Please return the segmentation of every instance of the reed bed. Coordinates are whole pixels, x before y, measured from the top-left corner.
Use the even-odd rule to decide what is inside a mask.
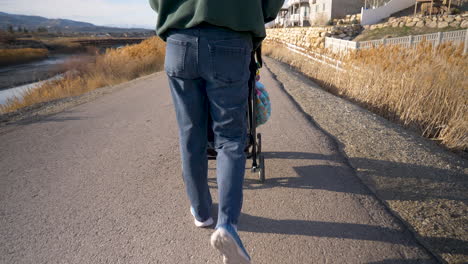
[[[75,65],[72,69],[66,73],[62,79],[47,82],[37,88],[28,90],[21,98],[17,98],[10,100],[5,104],[0,106],[0,113],[5,113],[14,111],[24,107],[39,103],[72,96],[76,96],[98,88],[110,85],[114,85],[162,70],[163,66],[165,51],[165,43],[156,37],[153,37],[137,45],[129,46],[119,49],[108,49],[105,54],[98,55],[91,61],[87,60],[70,62],[69,65]]]
[[[19,49],[0,49],[0,66],[5,66],[23,63],[41,59],[47,57],[49,53],[47,49],[35,48],[23,48]]]
[[[406,49],[398,46],[382,47],[350,53],[339,58],[344,62],[344,72],[339,71],[324,64],[312,61],[299,55],[291,55],[290,51],[278,44],[270,42],[263,47],[264,54],[289,64],[295,67],[306,75],[318,81],[324,88],[333,93],[347,98],[390,120],[398,122],[406,126],[417,130],[425,137],[438,141],[452,150],[464,151],[468,150],[468,79],[466,74],[468,70],[468,56],[463,54],[463,47],[445,43],[434,49],[431,45],[423,43],[414,49]]]

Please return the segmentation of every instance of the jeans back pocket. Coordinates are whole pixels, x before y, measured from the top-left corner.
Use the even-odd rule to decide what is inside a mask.
[[[187,52],[190,43],[186,41],[179,40],[171,38],[167,38],[166,48],[165,65],[164,63],[165,70],[169,76],[178,77],[184,77],[185,73],[185,67]]]
[[[243,39],[235,39],[233,40],[228,40],[216,41],[209,43],[210,61],[213,78],[223,83],[236,83],[242,81],[247,81],[250,75],[249,72],[249,67],[251,52],[251,48],[247,40]]]

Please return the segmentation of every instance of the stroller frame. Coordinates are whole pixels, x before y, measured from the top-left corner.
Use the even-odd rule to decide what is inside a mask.
[[[258,175],[258,179],[262,184],[265,180],[265,161],[262,152],[262,135],[256,131],[257,126],[256,121],[257,111],[256,88],[256,73],[263,65],[261,54],[261,47],[259,47],[254,51],[252,53],[251,58],[251,62],[249,66],[250,76],[248,83],[249,88],[248,105],[247,117],[248,121],[248,141],[245,150],[247,159],[251,159],[252,163],[251,172]],[[208,149],[207,154],[209,160],[216,160],[216,151],[213,149]],[[208,127],[209,131],[211,131],[211,127]]]

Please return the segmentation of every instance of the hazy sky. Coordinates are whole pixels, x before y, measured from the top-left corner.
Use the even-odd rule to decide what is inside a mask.
[[[150,6],[148,0],[0,0],[0,11],[8,13],[43,16],[49,18],[62,18],[88,22],[98,25],[107,25],[111,24],[124,26],[129,25],[137,25],[149,28],[154,28],[156,23],[156,15]]]

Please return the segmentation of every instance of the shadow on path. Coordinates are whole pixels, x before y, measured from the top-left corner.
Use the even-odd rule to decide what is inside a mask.
[[[409,231],[403,231],[409,234],[402,237],[402,231],[384,227],[361,224],[325,222],[321,221],[311,221],[287,219],[281,220],[270,219],[246,214],[241,214],[239,230],[248,232],[308,236],[358,240],[372,241],[376,241],[394,244],[399,244],[414,247],[420,247],[412,238]],[[455,239],[428,237],[423,238],[429,240],[435,243],[453,244],[459,246],[444,248],[442,253],[463,254],[468,245],[466,241]]]
[[[433,199],[443,199],[468,203],[467,178],[460,174],[455,174],[450,170],[438,169],[433,167],[387,161],[357,158],[350,160],[354,163],[359,163],[363,171],[359,171],[364,175],[364,180],[375,188],[380,199],[389,200],[427,202]],[[261,184],[255,179],[246,177],[244,186],[246,190],[271,189],[276,188],[313,189],[364,195],[370,195],[370,191],[360,182],[358,177],[350,177],[350,170],[346,166],[322,165],[309,165],[293,167],[295,174],[287,177],[275,177],[269,178],[268,164],[276,159],[295,160],[323,160],[336,161],[341,159],[340,157],[323,155],[314,153],[292,152],[266,152],[267,179],[265,183]],[[252,232],[298,235],[380,241],[391,243],[409,243],[405,241],[399,241],[398,231],[386,228],[366,225],[341,223],[314,222],[298,220],[275,220],[242,214],[242,225],[241,230]],[[437,253],[468,254],[468,241],[455,238],[422,237],[428,244],[439,245],[436,249]],[[210,186],[216,189],[216,179],[209,178]],[[463,217],[463,215],[453,215],[452,217]],[[376,178],[380,182],[373,182]]]
[[[376,189],[380,198],[386,200],[421,201],[437,198],[464,202],[468,204],[468,180],[467,175],[457,174],[450,170],[439,169],[433,167],[379,160],[359,158],[351,158],[350,161],[354,164],[359,164],[361,174],[369,184],[376,185]],[[340,160],[340,156],[330,156],[314,153],[292,152],[265,152],[267,177],[266,184],[258,184],[257,180],[246,177],[245,184],[245,189],[260,189],[280,187],[306,189],[320,189],[358,194],[369,194],[366,188],[362,188],[361,184],[352,184],[357,181],[349,177],[342,177],[350,171],[345,167],[329,165],[314,165],[293,167],[296,175],[286,177],[268,178],[268,163],[275,159],[326,160],[333,161]],[[378,183],[375,176],[380,178]]]
[[[341,223],[287,219],[280,220],[261,217],[242,213],[240,217],[239,231],[258,233],[290,235],[346,239],[369,241],[375,241],[403,245],[411,247],[419,247],[410,234],[406,229],[403,231],[384,227],[361,224],[347,223]],[[468,243],[464,241],[456,239],[426,237],[423,239],[431,240],[435,243],[441,243],[459,245],[456,247],[449,247],[444,249],[441,253],[464,254],[465,248],[468,248]],[[400,262],[391,262],[395,260],[386,260],[382,262],[375,262],[375,264],[380,263],[399,263],[403,264],[410,263],[420,263],[413,260],[397,260]],[[214,203],[212,210],[212,215],[216,221],[218,212],[217,213],[218,204]],[[406,236],[401,234],[405,232],[409,233]]]

